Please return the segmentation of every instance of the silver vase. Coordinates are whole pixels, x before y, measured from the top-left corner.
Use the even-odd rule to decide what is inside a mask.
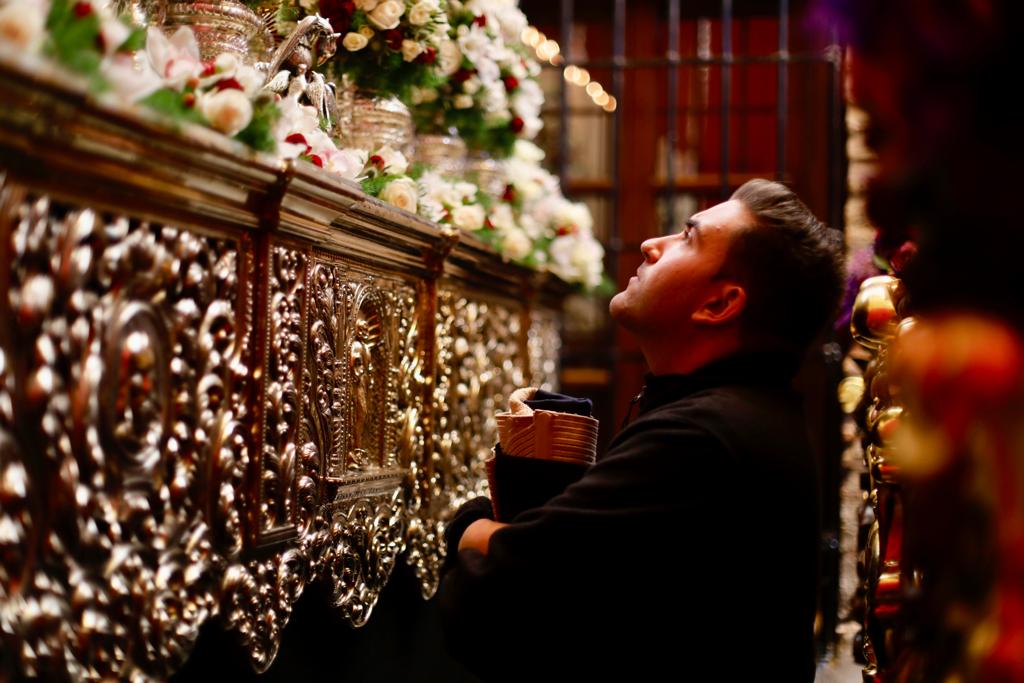
[[[372,152],[386,145],[408,156],[412,154],[413,127],[411,112],[397,97],[373,91],[358,89],[350,86],[342,88],[338,91],[338,100],[342,142],[344,147],[356,148]]]
[[[222,53],[234,54],[249,64],[267,61],[269,52],[274,48],[274,39],[262,18],[238,0],[210,0],[206,2],[158,2],[157,18],[163,17],[155,23],[161,23],[172,32],[178,27],[189,26],[195,34],[199,48],[201,60],[210,60]]]
[[[494,159],[489,153],[479,150],[471,150],[468,154],[465,169],[465,173],[468,179],[477,184],[480,189],[494,198],[499,198],[504,194],[507,183],[507,177],[505,173],[504,166],[500,161]]]
[[[453,130],[444,132],[415,133],[415,161],[445,176],[461,177],[465,171],[467,149],[465,142]]]

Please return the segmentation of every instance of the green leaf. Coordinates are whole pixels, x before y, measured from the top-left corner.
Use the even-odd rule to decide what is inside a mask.
[[[71,3],[67,0],[54,0],[47,18],[46,27],[51,34],[61,26],[67,23],[72,17]]]
[[[391,182],[401,177],[395,174],[385,174],[364,179],[361,183],[362,188],[365,193],[374,197],[378,197],[385,187]]]
[[[422,176],[430,168],[422,162],[417,161],[412,163],[408,172],[407,175],[415,180],[419,180]]]
[[[185,107],[182,94],[172,88],[161,88],[140,101],[142,105],[166,115],[179,122],[188,122],[206,125],[206,121],[202,114],[193,107]]]
[[[270,100],[256,103],[252,119],[247,127],[237,134],[234,137],[257,151],[274,152],[276,148],[276,141],[273,136],[273,127],[280,115],[280,111]]]
[[[134,52],[144,49],[147,36],[146,29],[142,27],[135,27],[127,39],[116,49],[120,52]]]
[[[285,24],[297,22],[300,18],[300,13],[298,7],[289,6],[282,3],[278,8],[276,15],[276,20],[278,23]]]

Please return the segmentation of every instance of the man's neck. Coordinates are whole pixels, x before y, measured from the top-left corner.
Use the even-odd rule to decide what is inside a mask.
[[[651,373],[656,375],[675,374],[689,374],[719,359],[734,355],[741,351],[741,346],[738,340],[731,336],[690,340],[683,343],[676,339],[674,345],[667,335],[657,339],[640,342],[641,349]]]

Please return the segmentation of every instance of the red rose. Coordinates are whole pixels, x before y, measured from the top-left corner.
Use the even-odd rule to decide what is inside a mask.
[[[382,156],[376,154],[369,157],[369,163],[374,166],[383,169],[385,165],[385,161]]]
[[[321,0],[320,5],[319,14],[329,21],[334,31],[343,34],[348,32],[355,9],[354,3],[350,0]]]
[[[386,45],[391,49],[396,51],[401,49],[402,44],[404,37],[402,32],[399,28],[389,30],[385,34]]]
[[[324,164],[320,156],[313,154],[308,157],[310,162],[317,166],[322,168]]]
[[[577,226],[573,225],[568,226],[560,226],[556,231],[557,236],[563,236],[575,234],[578,230]]]
[[[511,203],[516,201],[517,194],[513,185],[507,184],[502,195],[502,200]]]
[[[502,78],[502,80],[505,86],[507,91],[511,92],[518,88],[519,84],[518,79],[511,75],[509,75]]]
[[[308,147],[308,143],[303,134],[295,133],[289,135],[285,138],[285,142],[291,144],[300,144]]]
[[[437,54],[436,48],[428,47],[417,57],[416,61],[420,63],[431,64],[435,63]]]
[[[73,13],[78,18],[83,18],[87,17],[93,13],[93,9],[90,3],[81,1],[75,3],[73,6]]]
[[[479,26],[483,27],[487,25],[487,20],[485,15],[481,15],[474,18],[473,23]]]
[[[203,69],[201,73],[202,77],[208,77],[214,75],[216,72],[215,62],[212,60],[203,62]]]
[[[218,92],[228,89],[236,89],[244,92],[243,86],[234,78],[228,78],[219,80],[214,86]]]
[[[451,80],[456,83],[462,83],[469,79],[473,74],[475,70],[464,69],[466,68],[461,68],[452,76]]]
[[[514,133],[518,133],[522,131],[524,126],[524,122],[522,118],[517,116],[513,118],[510,124],[511,129]]]

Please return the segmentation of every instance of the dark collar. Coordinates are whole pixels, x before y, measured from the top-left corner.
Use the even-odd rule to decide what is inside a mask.
[[[639,405],[640,414],[682,397],[707,388],[730,385],[742,385],[789,384],[799,368],[801,360],[790,354],[774,352],[755,352],[731,356],[714,361],[690,373],[657,375],[647,373]]]

